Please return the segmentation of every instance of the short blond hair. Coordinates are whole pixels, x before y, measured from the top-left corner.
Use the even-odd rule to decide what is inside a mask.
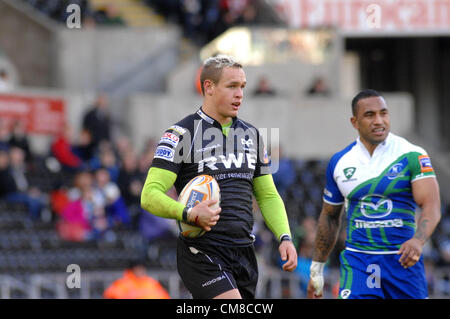
[[[210,57],[205,60],[203,64],[200,76],[201,88],[202,93],[204,96],[204,80],[210,80],[216,84],[219,82],[223,69],[227,67],[238,68],[243,68],[242,64],[237,61],[234,57],[227,55],[221,54],[216,56]]]

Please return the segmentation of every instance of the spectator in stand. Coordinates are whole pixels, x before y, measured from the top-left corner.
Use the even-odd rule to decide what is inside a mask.
[[[225,30],[230,27],[236,24],[241,22],[243,15],[247,7],[252,5],[250,0],[221,0],[219,6],[221,10],[222,22],[223,20]]]
[[[67,186],[65,185],[61,182],[57,182],[54,187],[49,193],[49,205],[51,209],[51,211],[54,215],[53,216],[57,217],[61,216],[64,210],[69,203],[68,190]]]
[[[101,167],[95,171],[95,186],[100,192],[102,196],[103,205],[105,209],[106,216],[108,220],[108,224],[110,228],[117,225],[121,225],[130,226],[131,222],[129,214],[128,209],[121,195],[120,189],[117,184],[111,181],[110,175],[109,171],[105,168]]]
[[[181,9],[182,15],[181,14],[182,19],[183,29],[184,36],[189,39],[196,40],[199,26],[203,18],[200,16],[201,10],[201,5],[200,0],[180,0]]]
[[[105,168],[109,171],[111,180],[116,183],[117,183],[119,172],[119,163],[112,143],[105,140],[100,143],[97,155],[91,160],[90,167],[93,171],[101,167]]]
[[[133,228],[137,228],[140,222],[142,210],[140,204],[140,196],[143,185],[143,178],[145,178],[138,168],[138,158],[134,151],[126,153],[122,153],[120,170],[117,183],[120,189],[123,198],[128,208],[131,217]]]
[[[162,218],[141,210],[141,213],[139,214],[138,227],[139,232],[145,241],[146,245],[150,245],[156,241],[164,242],[168,240],[174,240],[177,238],[179,231],[176,224],[166,219]]]
[[[0,119],[0,148],[3,149],[8,149],[10,144],[9,145],[10,133],[9,128],[5,120],[1,118]]]
[[[19,191],[24,193],[28,193],[29,187],[30,186],[28,180],[26,176],[26,172],[27,170],[25,160],[25,152],[20,148],[15,146],[11,146],[9,150],[10,160],[10,170],[13,177],[16,183],[16,185]]]
[[[246,0],[145,0],[148,5],[153,7],[156,12],[164,16],[168,20],[182,25],[184,36],[195,44],[202,45],[211,41],[232,26],[238,24],[252,24],[257,22],[258,15],[254,1]]]
[[[59,161],[63,168],[70,172],[73,172],[83,167],[83,162],[81,158],[73,152],[71,143],[72,129],[70,125],[66,124],[62,132],[57,136],[55,138],[51,145],[51,154]]]
[[[138,162],[138,166],[139,174],[141,174],[142,178],[142,180],[145,180],[146,176],[147,176],[148,170],[152,162],[157,144],[155,140],[151,138],[147,141],[147,143],[139,157]]]
[[[174,235],[174,225],[177,234],[178,232],[175,223],[167,219],[156,216],[140,209],[140,215],[138,227],[141,234],[148,243],[152,242],[159,239],[167,239]],[[149,138],[138,160],[138,172],[141,181],[145,181],[148,171],[153,159],[157,143],[153,138]],[[172,199],[177,200],[177,196],[175,188],[173,186],[167,193]],[[139,207],[141,207],[140,198],[139,199]]]
[[[109,4],[104,7],[94,12],[93,16],[96,23],[101,25],[116,26],[122,26],[126,25],[126,24],[125,20],[121,17],[120,12],[116,6],[112,4]]]
[[[28,0],[27,2],[42,13],[53,19],[60,21],[64,21],[60,19],[62,18],[62,12],[66,10],[66,6],[64,6],[64,1],[58,0],[52,0],[38,1]]]
[[[39,203],[33,204],[41,208],[40,212],[45,209],[46,195],[42,192],[40,188],[32,184],[28,178],[29,174],[29,167],[30,167],[26,161],[26,155],[24,150],[20,147],[12,146],[10,149],[10,166],[11,172],[16,182],[16,184],[20,192],[24,193]],[[32,215],[37,218],[42,214],[38,214],[36,209],[36,212],[31,211]]]
[[[40,218],[42,209],[44,208],[44,203],[39,199],[29,195],[27,192],[28,188],[28,183],[24,175],[23,168],[21,172],[18,167],[13,169],[11,165],[10,150],[5,148],[0,148],[0,199],[1,199],[8,203],[15,203],[24,204],[28,209],[32,218],[36,219]],[[13,152],[15,152],[14,161],[18,162],[16,154],[23,151],[16,147]]]
[[[276,156],[277,152],[272,153],[272,163],[276,163],[278,160],[278,170],[272,173],[274,182],[281,197],[284,199],[286,198],[286,194],[289,188],[290,188],[296,183],[297,174],[292,160],[283,155],[281,145],[278,149],[278,157]]]
[[[148,275],[144,264],[142,263],[133,261],[125,271],[122,277],[113,282],[104,292],[104,298],[107,299],[170,299],[170,295],[166,290],[159,282]]]
[[[450,266],[450,204],[446,204],[448,205],[443,205],[442,214],[442,220],[435,237],[436,245],[437,250],[439,254],[439,257],[437,261],[438,266]]]
[[[440,251],[441,261],[440,259],[441,264],[445,265],[446,266],[450,265],[450,240],[448,237],[442,240],[442,242],[439,242],[439,247],[438,247]]]
[[[330,93],[328,86],[324,78],[320,77],[316,78],[307,92],[307,95],[312,96],[328,96]]]
[[[31,163],[33,159],[33,156],[30,147],[30,145],[28,137],[26,130],[25,122],[22,120],[18,120],[14,123],[9,140],[9,145],[21,148],[25,153],[25,158],[27,163]]]
[[[1,146],[0,151],[0,198],[4,198],[2,197],[12,191],[16,191],[17,189],[15,182],[10,170],[9,159],[9,149]]]
[[[301,289],[306,295],[310,274],[310,268],[312,261],[312,256],[316,231],[316,221],[314,217],[305,217],[302,221],[298,233],[298,266],[294,272],[299,276]],[[324,271],[327,272],[327,266]]]
[[[162,238],[168,238],[173,235],[173,223],[169,220],[154,215],[140,209],[138,224],[139,231],[146,241],[149,243]],[[153,138],[149,138],[138,160],[138,172],[141,181],[145,181],[148,171],[153,159],[157,143]],[[172,188],[168,191],[167,195],[176,200],[177,198],[176,192],[174,188]],[[140,198],[139,199],[139,207],[141,207]],[[137,187],[136,183],[135,187]],[[141,187],[142,190],[143,185]]]
[[[140,195],[142,190],[143,184],[138,168],[137,158],[134,152],[130,152],[122,155],[121,166],[119,171],[118,184],[122,195],[128,207],[138,207],[140,210]]]
[[[266,76],[261,76],[258,81],[257,86],[253,94],[255,96],[272,96],[276,95],[276,90],[273,88],[268,79]]]
[[[101,141],[111,141],[111,120],[110,115],[108,111],[108,98],[106,94],[100,93],[97,97],[93,105],[83,117],[82,124],[82,128],[88,131],[91,135],[92,139],[91,143],[94,148],[97,149]]]
[[[118,157],[121,158],[125,155],[129,153],[134,153],[134,149],[131,140],[128,136],[124,135],[119,135],[114,141],[114,147],[117,152]]]
[[[82,129],[79,136],[76,144],[72,145],[72,149],[73,153],[81,159],[85,164],[89,166],[91,162],[95,157],[96,151],[96,147],[93,142],[92,133],[87,129]]]
[[[6,70],[2,69],[0,69],[0,93],[3,93],[11,91],[13,88],[13,86],[9,78],[9,76]]]
[[[146,3],[154,9],[157,13],[162,15],[163,16],[169,21],[175,22],[179,22],[181,21],[180,14],[181,16],[180,4],[180,0],[145,0]]]
[[[88,171],[82,171],[77,173],[74,179],[74,187],[69,190],[68,195],[69,202],[64,209],[57,224],[57,229],[62,239],[72,241],[99,240],[108,229],[108,221],[105,212],[103,197],[99,190],[94,187],[92,174]]]
[[[208,43],[214,39],[217,35],[215,28],[216,23],[221,19],[219,5],[220,0],[201,0],[201,22],[199,26],[199,34],[203,43]]]
[[[250,1],[243,10],[240,16],[236,19],[236,24],[241,25],[247,25],[247,26],[255,24],[257,21],[257,13],[256,9],[253,4]]]

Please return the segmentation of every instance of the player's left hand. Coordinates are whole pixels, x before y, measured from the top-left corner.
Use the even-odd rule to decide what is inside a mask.
[[[282,267],[283,270],[291,272],[296,269],[297,265],[297,254],[296,249],[294,245],[291,241],[287,241],[285,240],[280,243],[279,247],[279,251],[282,261],[285,262]]]
[[[419,260],[422,253],[422,248],[423,244],[422,243],[419,239],[415,238],[411,238],[411,239],[407,241],[402,244],[398,253],[396,254],[401,254],[399,261],[401,264],[405,269],[414,266]]]

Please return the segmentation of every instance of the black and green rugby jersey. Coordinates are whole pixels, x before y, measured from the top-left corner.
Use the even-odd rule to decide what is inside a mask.
[[[178,194],[189,181],[196,176],[203,174],[211,175],[216,179],[220,187],[221,197],[220,205],[222,209],[218,223],[209,232],[198,238],[185,240],[195,240],[195,244],[236,245],[244,246],[250,244],[255,240],[252,234],[253,222],[254,224],[252,209],[253,179],[266,174],[270,174],[269,159],[260,133],[254,126],[236,117],[232,119],[231,125],[224,134],[220,123],[203,112],[201,107],[197,112],[186,117],[170,127],[165,131],[158,144],[151,167],[161,168],[175,173],[177,177],[174,185]]]

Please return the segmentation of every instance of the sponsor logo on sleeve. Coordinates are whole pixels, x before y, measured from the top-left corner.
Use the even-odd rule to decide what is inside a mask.
[[[174,147],[174,148],[178,145],[179,141],[179,137],[176,135],[172,133],[168,132],[166,132],[162,137],[159,142],[161,145],[161,143],[165,143],[170,145]]]
[[[422,173],[429,172],[433,172],[433,168],[431,164],[431,161],[428,155],[419,155],[418,158],[420,165],[421,171]]]
[[[177,125],[171,125],[173,126],[169,127],[169,130],[172,130],[179,133],[180,135],[184,135],[182,134],[186,133],[186,129],[183,128]]]
[[[158,146],[155,152],[155,154],[154,158],[158,158],[166,160],[173,162],[174,156],[174,150],[168,147],[164,146]]]
[[[324,195],[325,195],[330,198],[334,197],[333,196],[333,195],[328,189],[324,188]]]

